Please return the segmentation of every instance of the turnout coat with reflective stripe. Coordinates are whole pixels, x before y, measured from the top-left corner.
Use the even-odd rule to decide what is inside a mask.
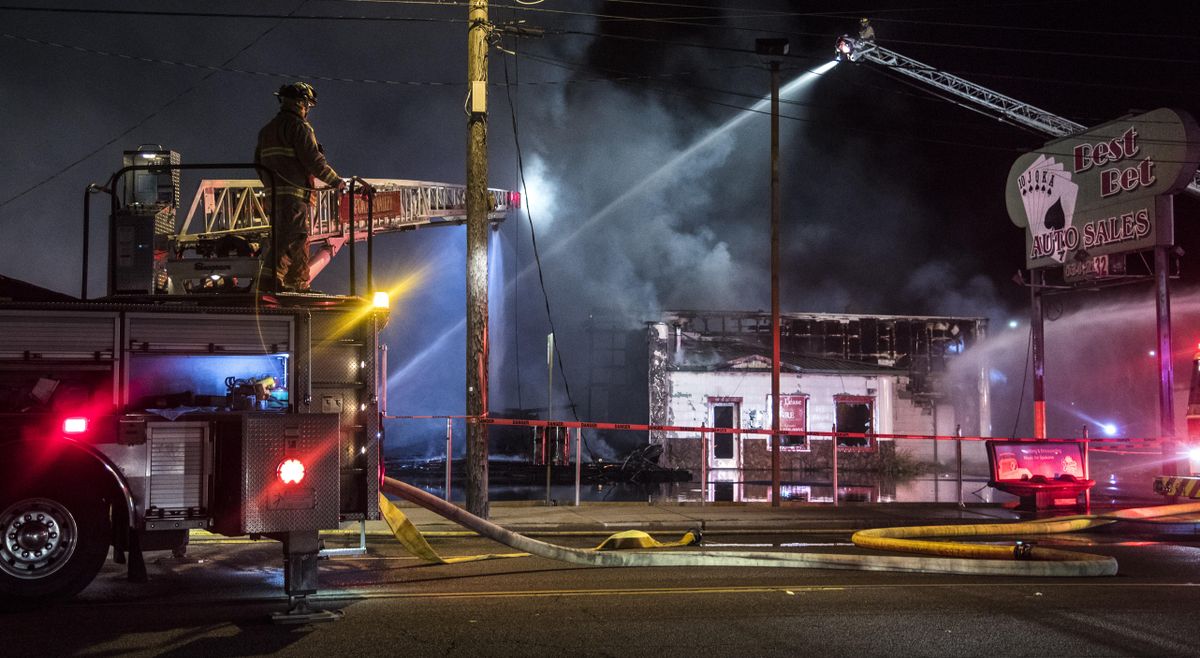
[[[277,194],[291,196],[309,202],[316,179],[334,187],[339,181],[339,176],[327,162],[311,125],[297,113],[285,107],[259,132],[254,161],[276,173]],[[259,174],[269,194],[272,178],[264,172]]]

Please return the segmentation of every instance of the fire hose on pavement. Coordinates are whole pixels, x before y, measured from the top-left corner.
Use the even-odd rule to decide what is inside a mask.
[[[1200,503],[1125,510],[1106,515],[1082,516],[1021,523],[907,527],[865,530],[854,534],[855,545],[884,550],[917,553],[921,556],[903,556],[814,553],[694,551],[669,552],[588,550],[559,546],[523,536],[481,518],[407,483],[385,477],[380,490],[407,500],[521,553],[449,558],[438,556],[406,517],[381,494],[381,506],[394,534],[418,557],[438,563],[531,555],[579,565],[609,567],[779,567],[985,575],[1075,577],[1108,576],[1117,574],[1117,560],[1107,556],[1034,546],[1018,542],[1015,546],[979,545],[917,539],[921,537],[1042,535],[1090,529],[1124,520],[1153,518],[1200,511]],[[645,544],[638,548],[681,546],[691,542],[688,537],[669,544]]]

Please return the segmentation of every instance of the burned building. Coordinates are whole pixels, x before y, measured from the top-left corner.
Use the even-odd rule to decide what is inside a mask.
[[[935,441],[896,441],[873,434],[950,435],[959,427],[966,436],[990,434],[987,381],[979,367],[968,373],[948,366],[986,334],[987,320],[982,318],[790,313],[781,316],[780,428],[790,432],[781,438],[781,468],[796,471],[829,468],[833,443],[828,435],[816,437],[809,432],[853,432],[868,436],[837,438],[840,469],[894,470],[899,453],[920,462],[946,461]],[[651,424],[697,427],[771,429],[771,315],[764,312],[707,312],[671,311],[649,326],[649,407]],[[652,431],[649,441],[663,445],[666,465],[699,470],[771,469],[771,440],[761,434],[680,432]]]

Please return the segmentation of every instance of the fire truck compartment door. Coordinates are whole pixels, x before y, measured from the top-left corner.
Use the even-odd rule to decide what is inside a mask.
[[[242,446],[242,516],[245,534],[338,528],[339,520],[339,478],[340,474],[339,419],[338,414],[291,414],[251,413],[243,417]],[[303,467],[300,471],[291,460],[298,460]]]
[[[113,359],[116,353],[117,341],[117,313],[82,313],[43,311],[22,311],[0,311],[0,359],[36,357],[42,359]]]
[[[292,346],[292,318],[286,315],[196,314],[181,314],[159,313],[135,314],[127,314],[126,340],[128,349],[134,352],[208,354],[273,354],[289,352]]]

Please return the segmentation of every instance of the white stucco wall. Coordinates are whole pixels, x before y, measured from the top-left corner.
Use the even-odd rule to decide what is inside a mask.
[[[669,407],[670,419],[665,419],[670,425],[713,426],[713,420],[709,412],[708,399],[714,397],[741,398],[739,426],[769,428],[771,424],[769,398],[771,387],[770,372],[755,369],[742,372],[671,372],[671,398]],[[808,394],[807,429],[814,431],[831,431],[835,421],[834,395],[869,396],[875,398],[875,430],[880,433],[893,433],[896,423],[896,412],[912,404],[896,398],[897,382],[901,377],[782,373],[780,379],[780,394]]]

